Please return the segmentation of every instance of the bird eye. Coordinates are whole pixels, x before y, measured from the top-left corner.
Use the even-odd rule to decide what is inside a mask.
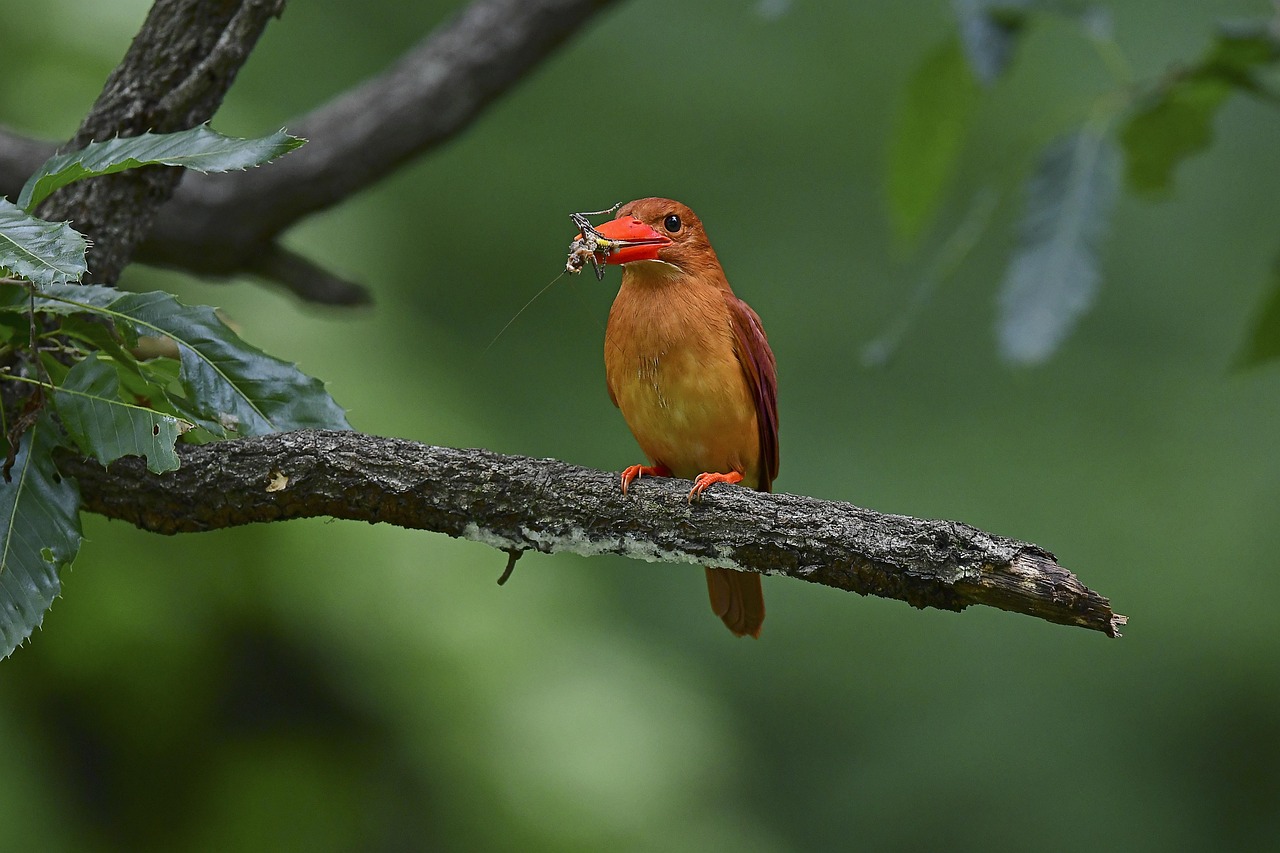
[[[668,214],[664,221],[664,227],[668,232],[675,233],[679,231],[681,227],[681,220],[679,216],[675,214]]]

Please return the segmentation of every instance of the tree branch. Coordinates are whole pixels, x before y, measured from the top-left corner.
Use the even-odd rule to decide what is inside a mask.
[[[1086,587],[1040,547],[987,533],[961,523],[882,514],[847,504],[794,495],[761,493],[739,488],[716,488],[698,505],[685,503],[689,483],[663,478],[642,480],[624,497],[615,475],[560,462],[433,446],[351,432],[305,431],[196,446],[181,445],[182,468],[163,475],[149,474],[140,458],[122,458],[108,468],[67,454],[59,463],[63,472],[79,479],[85,509],[153,531],[169,534],[317,516],[387,523],[475,540],[502,550],[618,554],[649,561],[680,562],[787,576],[840,589],[954,611],[979,603],[1118,636],[1127,618],[1113,613],[1109,601]]]
[[[147,131],[168,132],[189,128],[211,118],[269,20],[281,13],[285,0],[234,0],[218,3],[204,3],[191,0],[156,0],[143,25],[68,147],[72,150],[115,136],[134,136]],[[56,192],[40,206],[40,215],[51,220],[74,219],[78,230],[93,239],[88,280],[112,285],[152,227],[161,205],[170,198],[184,172],[169,168],[146,168],[76,183]]]
[[[369,301],[365,288],[323,271],[277,245],[279,235],[303,217],[329,207],[384,178],[410,160],[446,142],[468,127],[493,101],[528,75],[529,71],[614,0],[477,0],[413,48],[387,71],[343,93],[311,113],[286,124],[292,132],[308,138],[311,143],[268,168],[217,176],[189,175],[165,208],[136,255],[139,261],[219,278],[248,272],[280,283],[303,299],[345,306]],[[28,175],[54,150],[51,144],[37,143],[0,128],[0,193],[14,197]]]

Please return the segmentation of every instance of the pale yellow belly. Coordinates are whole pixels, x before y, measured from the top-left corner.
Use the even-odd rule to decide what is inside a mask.
[[[634,437],[649,459],[670,469],[676,476],[692,478],[703,472],[738,472],[744,475],[744,484],[754,488],[758,483],[758,428],[755,410],[744,377],[730,346],[725,341],[719,352],[707,347],[670,345],[663,351],[641,352],[630,346],[606,360],[611,390]]]

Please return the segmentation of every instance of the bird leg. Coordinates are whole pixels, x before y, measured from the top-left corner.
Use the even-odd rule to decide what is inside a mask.
[[[742,474],[735,471],[725,473],[715,473],[707,472],[699,474],[688,496],[688,502],[692,503],[695,497],[700,499],[704,491],[716,483],[727,483],[734,484],[739,483],[744,479]]]
[[[621,474],[621,485],[623,494],[626,495],[630,484],[635,480],[645,475],[666,477],[671,475],[671,471],[662,465],[649,466],[639,465],[633,465],[624,470]]]

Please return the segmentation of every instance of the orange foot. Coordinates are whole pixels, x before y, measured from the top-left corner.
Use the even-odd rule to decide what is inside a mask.
[[[671,475],[671,471],[662,465],[651,466],[637,465],[633,465],[624,470],[621,475],[621,485],[623,494],[626,495],[630,484],[635,480],[640,478],[645,475],[666,477]]]
[[[695,498],[700,498],[704,491],[716,483],[726,483],[735,484],[743,481],[743,474],[734,471],[726,473],[702,473],[696,478],[695,483],[688,496],[688,502],[692,503]]]

